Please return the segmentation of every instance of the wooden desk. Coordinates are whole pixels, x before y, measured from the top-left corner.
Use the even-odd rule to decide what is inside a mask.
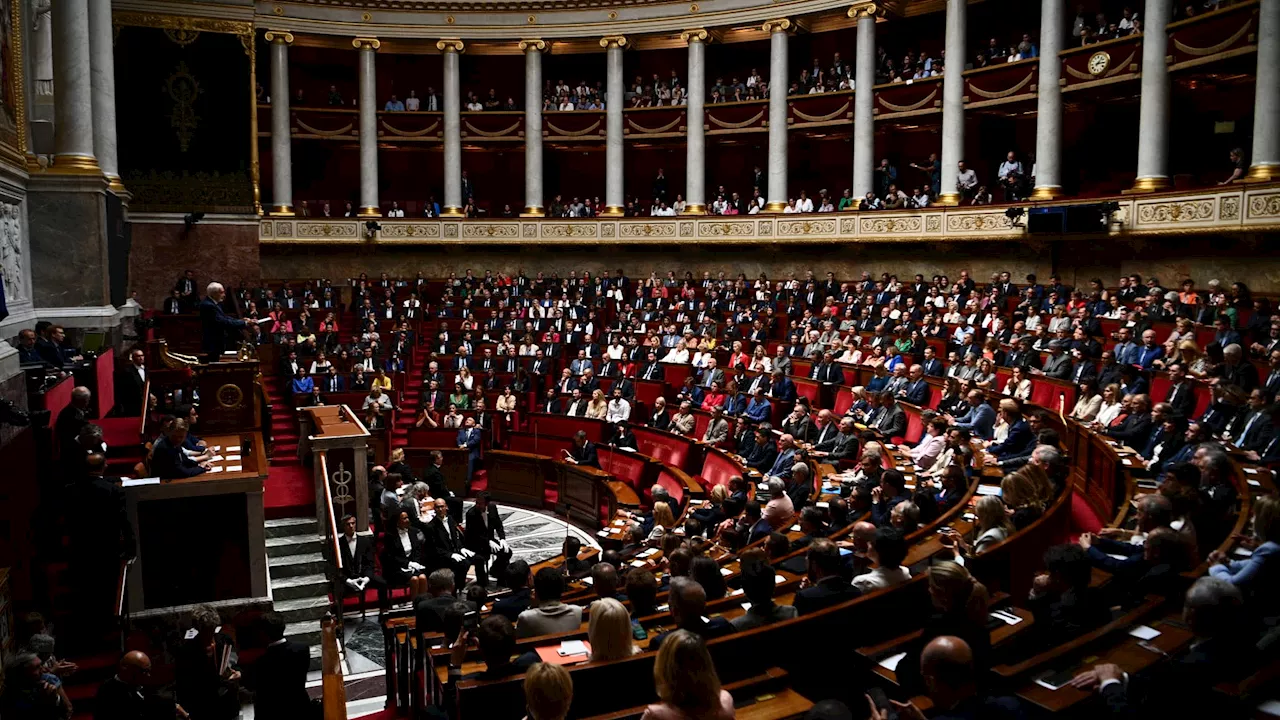
[[[267,475],[268,465],[260,432],[205,437],[206,445],[221,457],[208,472],[196,476],[125,488],[127,514],[138,540],[138,558],[129,568],[127,587],[130,606],[134,611],[204,602],[245,598],[261,598],[267,595],[267,570],[263,502],[263,482]]]

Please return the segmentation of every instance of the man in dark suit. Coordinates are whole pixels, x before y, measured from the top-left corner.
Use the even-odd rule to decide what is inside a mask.
[[[111,597],[122,561],[136,556],[136,539],[126,513],[125,495],[118,478],[102,476],[106,466],[105,456],[97,451],[87,455],[84,461],[85,474],[71,484],[65,511],[70,547],[69,561],[74,588],[81,602],[79,613],[93,616],[82,618],[88,623],[108,620],[103,615],[112,605]]]
[[[538,410],[545,413],[558,415],[563,413],[564,409],[555,387],[547,389],[545,398],[542,403],[538,408]]]
[[[994,443],[987,448],[988,452],[998,460],[1003,460],[1010,457],[1019,455],[1033,448],[1035,443],[1035,435],[1024,418],[1016,401],[1007,398],[1001,400],[999,413],[1008,426],[1008,433],[1004,441],[999,443]]]
[[[834,363],[832,353],[828,352],[823,355],[821,362],[814,365],[811,371],[811,378],[819,382],[826,384],[841,384],[844,380],[843,371]]]
[[[1090,587],[1092,568],[1087,552],[1076,544],[1051,546],[1044,554],[1045,572],[1035,578],[1027,607],[1033,612],[1036,620],[1032,630],[1037,648],[1051,647],[1078,637],[1106,623],[1110,618],[1109,605],[1099,592]]]
[[[876,420],[874,428],[886,438],[902,437],[906,433],[907,421],[905,412],[898,404],[892,393],[886,391],[879,395],[880,404],[884,410]]]
[[[683,629],[708,640],[732,633],[734,627],[720,616],[710,619],[705,618],[706,594],[701,585],[686,577],[673,577],[670,582],[668,597],[669,611],[675,626],[673,630],[658,635],[651,640],[649,646],[650,650],[658,650],[668,635],[678,629]]]
[[[1106,429],[1105,433],[1112,438],[1133,447],[1145,443],[1150,434],[1153,420],[1150,410],[1150,401],[1147,395],[1136,395],[1129,398],[1130,407],[1128,415],[1119,424]]]
[[[799,615],[804,615],[854,599],[861,595],[861,591],[843,577],[838,547],[829,540],[822,538],[813,540],[810,544],[806,554],[808,586],[803,588],[796,593],[793,603]]]
[[[922,365],[912,365],[908,372],[908,381],[902,385],[897,394],[902,399],[911,404],[922,407],[927,403],[929,396],[929,389],[928,384],[924,377],[924,369]]]
[[[458,524],[451,519],[447,502],[442,498],[434,498],[434,517],[427,523],[424,532],[426,541],[425,552],[427,570],[447,569],[451,572],[458,591],[465,585],[467,570],[471,565],[474,552],[464,547],[462,533]]]
[[[94,717],[106,720],[166,720],[177,717],[175,703],[172,698],[163,698],[155,694],[150,686],[151,662],[147,655],[139,651],[132,651],[125,654],[119,661],[115,675],[104,681],[98,690],[94,703]]]
[[[71,472],[77,466],[82,455],[77,439],[82,429],[88,422],[88,417],[92,396],[91,391],[86,387],[78,386],[72,389],[70,403],[60,411],[55,422],[55,435],[58,445],[58,451],[66,471]]]
[[[505,539],[505,531],[497,507],[491,503],[487,492],[482,491],[477,495],[474,506],[466,512],[465,522],[464,546],[476,554],[474,564],[477,583],[486,588],[488,584],[488,574],[490,569],[497,578],[505,578],[507,565],[511,558],[512,552]],[[492,566],[487,567],[491,558]]]
[[[174,420],[164,434],[154,442],[152,449],[151,473],[162,480],[191,477],[207,472],[209,463],[197,463],[185,454],[183,448],[188,432],[188,425],[185,419],[179,418]]]
[[[318,717],[317,706],[313,707],[306,690],[306,678],[310,663],[308,646],[285,638],[285,622],[282,616],[274,612],[268,612],[263,615],[268,645],[262,656],[251,666],[246,682],[255,691],[254,700],[255,717],[298,718],[302,719]]]
[[[651,352],[647,354],[647,360],[637,373],[637,378],[643,380],[661,381],[665,375],[662,366],[658,363],[657,356]]]
[[[381,609],[385,603],[387,583],[377,572],[374,560],[375,553],[374,538],[370,535],[357,535],[356,530],[356,520],[353,514],[342,517],[342,537],[338,539],[339,552],[342,560],[342,574],[344,582],[344,594],[362,595],[367,587],[376,588]]]
[[[466,481],[470,483],[480,459],[481,432],[476,425],[475,417],[467,417],[464,421],[464,425],[458,432],[456,441],[458,448],[468,450],[468,465]]]
[[[1049,343],[1050,355],[1045,361],[1041,371],[1045,376],[1062,380],[1069,380],[1072,374],[1071,357],[1064,352],[1064,344],[1058,340],[1054,340]]]
[[[565,450],[565,461],[572,464],[600,468],[597,452],[594,443],[589,440],[584,431],[578,431],[573,438],[573,450]]]
[[[142,396],[147,383],[148,373],[145,363],[145,356],[141,348],[136,348],[130,352],[128,365],[116,374],[116,380],[117,405],[121,416],[140,416],[146,406],[146,400]]]
[[[444,617],[447,610],[460,600],[454,596],[455,589],[461,587],[461,583],[457,582],[453,572],[446,568],[440,568],[430,573],[427,580],[427,593],[414,601],[414,611],[416,627],[423,632],[444,632]],[[477,610],[468,603],[471,611]]]
[[[198,301],[195,274],[193,270],[186,270],[183,275],[175,283],[173,290],[176,293],[183,312],[189,312],[194,309]]]
[[[513,622],[518,618],[519,614],[530,607],[532,594],[530,586],[532,577],[528,563],[523,560],[514,560],[508,564],[505,581],[511,592],[494,603],[492,610],[493,614],[503,615]]]
[[[247,321],[228,316],[223,310],[220,304],[225,296],[225,289],[220,283],[211,283],[207,289],[207,296],[199,303],[199,310],[202,326],[202,348],[206,362],[216,362],[227,348],[229,333],[234,330],[239,331],[247,327]]]
[[[1194,414],[1196,399],[1192,384],[1187,378],[1185,366],[1181,363],[1174,363],[1168,366],[1168,371],[1170,386],[1165,400],[1173,409],[1175,414],[1184,418],[1191,418]]]

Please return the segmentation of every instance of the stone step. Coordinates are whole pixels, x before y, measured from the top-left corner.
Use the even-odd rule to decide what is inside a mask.
[[[314,536],[317,526],[315,518],[302,517],[271,519],[265,521],[266,538],[284,537],[295,535],[303,535]]]
[[[327,577],[322,574],[274,578],[270,582],[272,597],[276,602],[323,595],[327,595],[330,585]]]
[[[319,620],[308,620],[306,621],[286,624],[285,631],[285,638],[292,641],[299,642],[306,645],[319,645],[322,637],[322,632]]]
[[[287,600],[276,600],[273,604],[273,609],[284,618],[286,623],[299,623],[307,621],[317,621],[325,615],[330,605],[328,595],[321,595]]]
[[[278,557],[322,551],[322,540],[319,536],[300,534],[267,538],[265,544],[268,557]]]
[[[309,553],[268,558],[269,577],[274,578],[280,578],[322,574],[326,571],[327,563],[319,552]]]
[[[322,669],[322,647],[319,645],[313,645],[309,647],[309,672],[314,671],[318,671]]]

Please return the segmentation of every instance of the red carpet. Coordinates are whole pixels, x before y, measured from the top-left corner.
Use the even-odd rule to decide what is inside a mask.
[[[266,518],[271,519],[304,516],[314,516],[315,512],[314,480],[310,470],[297,464],[281,465],[273,463],[270,467],[264,490],[264,505]]]

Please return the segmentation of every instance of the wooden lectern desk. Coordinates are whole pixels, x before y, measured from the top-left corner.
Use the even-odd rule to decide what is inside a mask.
[[[127,513],[138,540],[138,557],[128,570],[127,589],[130,607],[134,612],[187,604],[245,598],[262,598],[268,595],[263,499],[263,483],[267,475],[268,463],[260,431],[204,437],[205,444],[223,458],[213,462],[213,470],[194,477],[133,485],[125,488]]]
[[[333,500],[333,509],[336,522],[347,514],[355,515],[359,532],[364,532],[369,528],[368,451],[370,433],[356,414],[347,405],[327,405],[300,408],[298,412],[302,429],[299,450],[305,461],[310,456],[313,470],[318,534],[325,537],[328,533],[328,514],[325,504],[325,483],[327,483]],[[321,464],[316,457],[323,453],[327,461]]]

